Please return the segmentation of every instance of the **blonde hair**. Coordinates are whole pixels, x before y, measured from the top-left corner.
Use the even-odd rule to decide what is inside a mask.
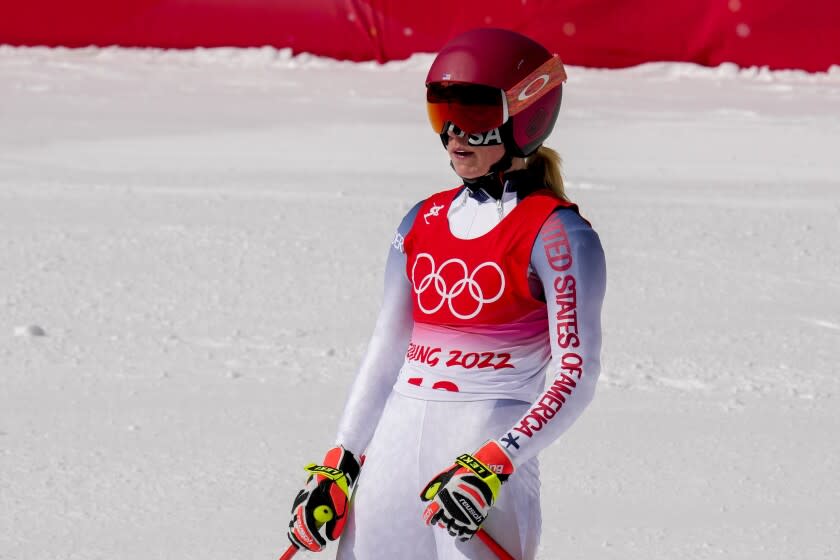
[[[529,170],[537,177],[542,177],[545,186],[549,188],[561,199],[565,201],[569,200],[565,193],[564,183],[561,170],[562,166],[562,159],[558,152],[551,148],[542,145],[536,152],[527,158],[526,167]]]

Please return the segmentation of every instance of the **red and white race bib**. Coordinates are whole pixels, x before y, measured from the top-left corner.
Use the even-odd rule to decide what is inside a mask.
[[[451,234],[446,211],[460,188],[432,195],[422,206],[404,242],[407,276],[412,286],[414,331],[395,389],[404,395],[433,400],[472,400],[490,398],[534,399],[543,389],[543,370],[551,356],[545,303],[533,297],[528,284],[528,270],[533,243],[542,225],[554,209],[567,204],[546,190],[528,195],[495,227],[484,235],[471,239],[458,238]]]

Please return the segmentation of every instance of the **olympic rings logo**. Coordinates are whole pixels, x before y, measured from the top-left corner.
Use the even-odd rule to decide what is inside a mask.
[[[412,267],[411,278],[418,306],[422,312],[428,315],[434,314],[447,304],[453,316],[463,320],[472,319],[480,313],[484,305],[495,302],[501,298],[505,288],[505,279],[502,269],[494,262],[485,262],[479,265],[470,273],[466,264],[463,260],[455,258],[444,261],[437,270],[433,257],[427,253],[419,253]],[[476,275],[485,268],[495,271],[499,279],[499,287],[497,293],[491,297],[487,297],[481,285],[476,280]],[[475,303],[475,308],[471,313],[465,314],[456,310],[453,304],[454,299],[466,291]],[[431,288],[442,299],[432,308],[425,307],[421,296]],[[448,267],[458,269],[460,278],[450,287],[447,286],[442,272]],[[422,260],[428,260],[431,270],[417,282],[416,273],[417,265]]]

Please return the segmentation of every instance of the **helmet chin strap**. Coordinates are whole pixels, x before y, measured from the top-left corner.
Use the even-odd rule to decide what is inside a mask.
[[[492,197],[500,200],[504,190],[504,172],[508,170],[512,164],[512,158],[506,150],[504,155],[496,162],[490,166],[487,173],[482,176],[471,178],[460,177],[466,186],[473,190],[483,189]],[[454,170],[454,165],[450,160],[450,166]]]
[[[487,173],[481,176],[473,178],[467,178],[459,176],[467,187],[473,190],[484,189],[492,198],[500,199],[504,190],[504,174],[511,166],[513,162],[513,158],[506,143],[505,145],[505,152],[501,158],[490,166]],[[440,134],[442,143],[445,149],[449,139],[447,134]],[[455,170],[454,164],[450,160],[450,167]]]
[[[466,186],[473,190],[484,189],[489,195],[498,200],[503,194],[505,185],[504,174],[512,165],[514,155],[517,151],[514,143],[512,139],[512,133],[511,122],[509,121],[502,125],[501,132],[505,152],[501,158],[490,166],[487,173],[481,176],[473,178],[468,178],[460,177]],[[447,148],[449,137],[448,133],[441,133],[440,138],[444,148]],[[450,160],[450,166],[454,170],[454,165]]]

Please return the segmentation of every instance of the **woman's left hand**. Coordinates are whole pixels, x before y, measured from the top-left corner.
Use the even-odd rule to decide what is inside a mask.
[[[421,501],[430,502],[424,511],[423,517],[426,524],[446,529],[451,536],[467,541],[478,531],[498,497],[501,486],[514,471],[513,465],[507,454],[496,441],[489,441],[473,454],[466,453],[459,456],[452,465],[440,473],[429,482],[421,493]]]

